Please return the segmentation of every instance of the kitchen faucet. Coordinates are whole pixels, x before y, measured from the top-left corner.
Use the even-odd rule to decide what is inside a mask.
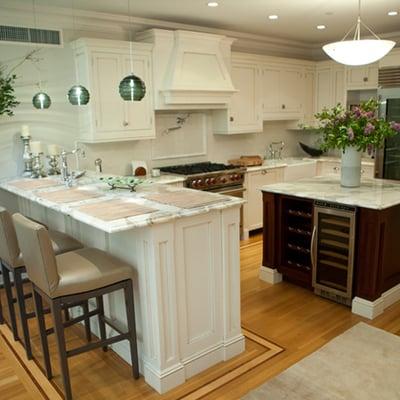
[[[76,173],[75,171],[70,171],[70,169],[68,163],[68,155],[78,155],[81,150],[80,148],[75,148],[75,149],[69,152],[67,152],[64,148],[62,151],[60,155],[61,161],[61,179],[64,184],[68,187],[72,187],[74,180],[84,175],[85,171]]]
[[[272,142],[269,146],[269,152],[268,150],[269,156],[268,158],[274,160],[278,159],[282,159],[282,153],[284,149],[285,145],[286,144],[282,141],[275,141],[277,142]]]

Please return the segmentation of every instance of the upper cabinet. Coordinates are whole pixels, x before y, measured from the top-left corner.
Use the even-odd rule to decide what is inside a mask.
[[[228,109],[222,110],[213,111],[213,125],[214,133],[219,134],[235,134],[261,132],[263,129],[263,123],[261,113],[260,67],[257,63],[233,57],[231,67],[231,76],[233,84],[237,92],[233,95],[229,104]]]
[[[268,64],[262,67],[262,96],[263,120],[281,120],[298,119],[302,118],[303,98],[304,90],[303,92],[304,75],[302,67]]]
[[[315,83],[315,112],[319,112],[323,109],[333,107],[339,103],[345,106],[346,102],[345,68],[339,64],[327,62],[322,62],[317,64]]]
[[[89,105],[81,107],[79,114],[80,124],[80,140],[91,143],[148,139],[155,138],[153,97],[151,64],[151,45],[142,43],[132,43],[133,65],[133,72],[146,83],[146,96],[140,101],[124,101],[119,94],[119,83],[126,76],[132,73],[129,42],[94,39],[78,39],[73,45],[77,69],[80,83],[88,89],[91,95]]]
[[[378,89],[378,63],[373,64],[365,66],[357,67],[348,67],[346,70],[347,80],[346,85],[348,90],[367,89]]]

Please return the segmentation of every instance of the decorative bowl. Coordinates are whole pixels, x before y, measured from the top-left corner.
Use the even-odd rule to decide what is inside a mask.
[[[119,189],[127,189],[131,191],[135,191],[136,187],[139,185],[144,183],[145,181],[148,182],[147,180],[134,177],[130,176],[117,176],[115,177],[103,177],[99,178],[101,182],[107,183],[110,187],[110,190]]]
[[[324,152],[320,149],[314,148],[307,145],[301,142],[299,142],[299,144],[303,150],[305,152],[312,157],[318,157],[322,155],[323,153]]]

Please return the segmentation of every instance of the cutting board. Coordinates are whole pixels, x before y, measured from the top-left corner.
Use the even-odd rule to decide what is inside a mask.
[[[255,166],[259,166],[263,164],[263,160],[260,156],[256,155],[254,156],[241,156],[240,158],[236,159],[232,159],[227,162],[232,165],[244,167]]]
[[[211,205],[212,204],[223,202],[228,200],[225,196],[223,197],[210,194],[205,192],[197,191],[175,191],[171,192],[167,192],[152,194],[145,196],[146,199],[160,203],[173,206],[180,208],[188,209]]]
[[[46,188],[54,186],[58,186],[62,184],[60,181],[58,181],[50,179],[22,179],[20,180],[14,181],[9,183],[9,185],[23,190],[34,190]]]
[[[76,188],[72,188],[70,189],[65,189],[49,192],[44,192],[40,194],[40,198],[51,201],[57,203],[68,203],[82,201],[92,199],[102,195],[92,191],[86,190],[80,190]]]
[[[130,202],[125,201],[116,199],[111,199],[113,200],[108,200],[85,205],[78,208],[79,211],[86,214],[101,220],[106,221],[110,221],[151,213],[159,211],[155,209]]]

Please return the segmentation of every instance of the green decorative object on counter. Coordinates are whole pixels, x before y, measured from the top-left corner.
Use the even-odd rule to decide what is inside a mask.
[[[400,124],[395,122],[390,122],[378,117],[378,111],[379,103],[376,99],[371,99],[347,111],[340,103],[331,109],[325,109],[320,113],[315,115],[320,124],[319,130],[322,134],[322,141],[321,150],[337,149],[342,151],[341,184],[345,187],[356,187],[360,186],[361,171],[361,153],[367,151],[372,156],[373,151],[383,146],[386,138],[392,137],[400,132]]]
[[[140,101],[144,98],[146,91],[146,87],[144,81],[132,73],[131,75],[127,76],[120,82],[119,87],[119,92],[124,101]]]
[[[51,103],[51,99],[47,93],[43,92],[39,92],[35,94],[32,100],[32,103],[35,108],[40,109],[47,109],[50,107]]]
[[[151,181],[134,177],[129,176],[123,177],[125,176],[121,176],[117,177],[103,177],[99,178],[101,182],[107,183],[110,187],[111,190],[116,189],[128,189],[131,191],[135,191],[136,187],[141,184],[146,183],[151,183]]]
[[[69,102],[73,105],[77,105],[79,106],[88,104],[90,97],[89,91],[83,86],[81,85],[75,85],[73,86],[72,86],[68,93],[68,98]]]

